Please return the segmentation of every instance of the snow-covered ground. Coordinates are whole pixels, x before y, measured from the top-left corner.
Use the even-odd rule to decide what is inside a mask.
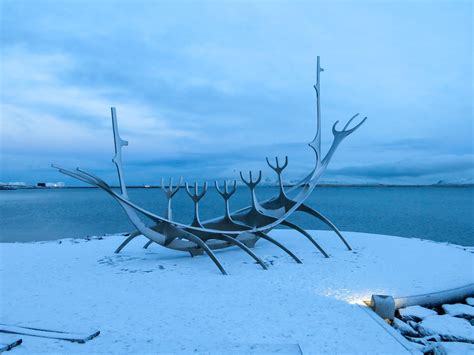
[[[206,255],[192,258],[187,254],[164,249],[156,245],[143,250],[144,239],[136,239],[118,255],[113,252],[124,236],[111,236],[100,239],[26,243],[0,243],[0,323],[79,332],[99,329],[102,335],[84,344],[23,336],[24,343],[11,352],[15,354],[44,352],[67,353],[169,353],[210,352],[225,353],[230,351],[249,353],[251,348],[258,352],[296,353],[301,349],[303,353],[402,353],[407,351],[403,345],[356,303],[370,298],[371,294],[387,294],[395,296],[407,296],[458,287],[473,282],[474,255],[460,247],[419,240],[349,232],[344,233],[355,251],[348,251],[334,233],[325,231],[311,232],[332,257],[326,260],[305,237],[288,230],[276,230],[270,234],[286,245],[303,260],[303,264],[297,264],[281,250],[263,240],[258,242],[254,251],[269,264],[269,270],[262,270],[246,253],[234,248],[216,252],[230,275],[224,277]]]

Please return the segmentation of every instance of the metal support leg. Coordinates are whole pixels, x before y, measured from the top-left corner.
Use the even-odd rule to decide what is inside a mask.
[[[131,241],[136,237],[142,234],[139,232],[135,232],[131,234],[130,235],[125,241],[121,243],[117,249],[116,248],[115,253],[120,253],[121,250]]]
[[[204,250],[216,265],[219,269],[223,275],[227,275],[227,273],[215,255],[209,247],[198,237],[188,232],[185,236],[181,237],[187,239],[195,243]]]
[[[245,244],[233,237],[224,234],[219,237],[239,247],[252,257],[257,263],[261,265],[263,269],[267,270],[267,267],[265,263],[251,250]]]
[[[266,234],[262,232],[256,232],[255,234],[259,237],[266,240],[282,249],[283,250],[294,259],[297,263],[301,264],[302,262],[301,260],[288,249],[283,245],[277,241]]]
[[[314,239],[310,234],[300,227],[290,222],[286,221],[282,221],[281,224],[289,227],[297,231],[303,235],[313,243],[316,247],[324,256],[324,257],[329,258],[329,256],[322,248]]]
[[[154,242],[151,240],[149,240],[144,246],[143,248],[146,249]]]
[[[328,219],[320,213],[308,206],[304,204],[301,204],[297,209],[297,211],[301,211],[302,212],[307,213],[319,219],[331,228],[339,237],[343,242],[347,248],[349,250],[353,250],[352,249],[336,226]]]

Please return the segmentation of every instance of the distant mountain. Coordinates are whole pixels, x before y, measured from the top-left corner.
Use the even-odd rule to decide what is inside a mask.
[[[450,181],[440,180],[434,185],[443,186],[454,186],[452,185],[459,186],[470,185],[474,185],[474,178],[463,178],[465,179],[461,179]]]

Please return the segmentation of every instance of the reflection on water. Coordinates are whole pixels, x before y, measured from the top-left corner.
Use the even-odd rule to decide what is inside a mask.
[[[421,238],[472,246],[474,242],[474,187],[317,187],[306,202],[327,216],[342,230],[346,230]],[[23,241],[46,240],[70,237],[84,237],[99,234],[131,231],[133,228],[124,213],[111,197],[98,189],[27,190],[0,191],[0,241]],[[159,189],[129,189],[130,198],[142,206],[163,215],[165,205],[164,193]],[[200,209],[202,220],[223,214],[223,203],[219,195],[211,187],[201,203]],[[173,218],[185,222],[190,222],[192,215],[192,203],[184,191],[179,191],[173,201]],[[296,212],[290,219],[308,229],[326,229],[324,225],[313,218]],[[234,210],[249,204],[249,194],[246,188],[240,187],[231,200],[231,209]],[[263,187],[256,190],[260,201],[278,193],[277,189],[272,187]]]

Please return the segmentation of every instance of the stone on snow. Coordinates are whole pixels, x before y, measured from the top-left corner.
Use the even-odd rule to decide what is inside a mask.
[[[394,318],[393,323],[393,327],[398,330],[401,334],[414,337],[418,336],[418,333],[408,324],[397,318]]]
[[[421,306],[415,305],[417,306],[410,306],[405,308],[401,308],[398,310],[401,317],[403,321],[419,321],[424,319],[429,316],[437,315],[438,313],[435,311]]]
[[[446,305],[442,305],[442,307],[446,314],[448,314],[455,317],[466,317],[470,318],[474,317],[474,307],[471,306],[466,304],[454,304],[452,305],[448,304],[444,304]]]
[[[438,335],[430,335],[421,338],[419,337],[415,337],[405,336],[407,339],[416,344],[420,344],[426,346],[433,342],[439,342],[441,341],[441,337]]]
[[[420,334],[428,336],[431,335],[439,335],[442,340],[451,341],[456,341],[474,343],[474,327],[465,319],[453,317],[449,315],[436,315],[425,318],[418,326],[418,330]]]
[[[441,342],[433,344],[433,351],[435,355],[451,355],[470,354],[474,354],[474,345],[469,343],[459,342]]]

